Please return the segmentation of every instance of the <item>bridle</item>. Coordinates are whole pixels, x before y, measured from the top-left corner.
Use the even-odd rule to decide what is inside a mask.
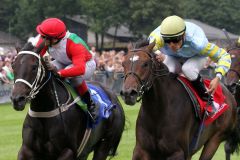
[[[134,53],[131,58],[133,59],[134,55],[135,57],[136,52],[141,51],[149,56],[150,58],[149,63],[150,61],[151,66],[149,67],[150,69],[148,70],[149,74],[148,78],[145,80],[141,79],[139,75],[135,73],[134,68],[134,61],[131,61],[131,70],[127,73],[124,76],[124,82],[128,76],[132,76],[140,83],[139,87],[140,86],[137,92],[138,92],[138,95],[139,99],[137,99],[137,103],[138,102],[142,99],[143,94],[151,88],[153,84],[155,78],[165,76],[169,74],[169,72],[167,68],[159,69],[158,71],[157,66],[158,65],[160,64],[156,61],[155,56],[149,52],[143,49],[132,49],[134,50],[129,51]]]
[[[34,52],[30,51],[20,51],[17,56],[22,55],[32,55],[36,57],[37,57],[38,61],[38,68],[36,76],[32,84],[26,80],[21,78],[16,79],[14,83],[15,84],[20,82],[26,84],[31,90],[27,98],[29,100],[31,100],[35,98],[35,97],[38,93],[41,88],[47,83],[51,76],[51,74],[49,74],[49,78],[43,83],[42,83],[45,76],[45,69],[43,65],[42,64],[40,55]]]

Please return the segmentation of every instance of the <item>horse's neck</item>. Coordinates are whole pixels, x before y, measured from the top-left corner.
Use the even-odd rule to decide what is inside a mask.
[[[49,111],[58,107],[62,104],[66,102],[69,97],[68,98],[68,93],[64,87],[55,80],[57,79],[53,78],[49,80],[49,81],[39,92],[36,96],[31,102],[31,109],[35,111],[39,111],[43,112],[45,111]],[[55,83],[55,90],[53,87],[53,83]],[[58,103],[59,101],[59,105]]]
[[[159,78],[161,79],[156,78],[158,79],[155,79],[151,88],[147,91],[145,93],[143,97],[143,103],[150,103],[148,102],[158,105],[164,103],[164,101],[165,101],[167,97],[166,96],[166,91],[167,87],[168,79],[164,78]]]
[[[162,112],[160,113],[168,112],[168,107],[170,99],[175,95],[173,94],[179,94],[174,92],[172,89],[176,84],[177,80],[176,79],[169,76],[164,76],[155,79],[152,86],[149,91],[148,91],[144,94],[142,102],[143,104],[143,106],[147,106],[148,107],[148,111],[153,113],[153,114]]]

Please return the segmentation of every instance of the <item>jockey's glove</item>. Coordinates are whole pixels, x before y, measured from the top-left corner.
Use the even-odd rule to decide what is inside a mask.
[[[51,62],[51,61],[48,57],[44,57],[44,59],[45,65],[47,70],[57,72],[58,71],[56,67],[57,66],[54,66]]]

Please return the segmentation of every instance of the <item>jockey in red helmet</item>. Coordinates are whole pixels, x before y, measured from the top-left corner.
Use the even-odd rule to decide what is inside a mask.
[[[41,23],[36,27],[36,31],[40,34],[31,41],[33,45],[37,47],[44,41],[45,47],[40,51],[41,56],[45,56],[46,50],[54,60],[50,63],[48,63],[48,68],[51,70],[56,70],[60,77],[71,77],[70,81],[77,90],[79,94],[83,100],[87,104],[89,113],[93,121],[97,120],[98,112],[98,108],[94,103],[91,98],[88,88],[85,82],[85,79],[89,79],[93,74],[96,68],[96,64],[91,53],[90,54],[89,48],[85,42],[77,35],[66,30],[66,26],[63,21],[57,18],[48,18]]]

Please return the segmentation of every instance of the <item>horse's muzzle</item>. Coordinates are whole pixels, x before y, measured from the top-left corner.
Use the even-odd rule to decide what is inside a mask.
[[[120,93],[121,96],[124,101],[127,105],[135,105],[137,101],[138,94],[137,90],[131,89],[126,90],[122,89]]]
[[[25,106],[27,101],[25,96],[12,96],[10,97],[13,104],[13,108],[18,111],[20,111],[24,110]]]

